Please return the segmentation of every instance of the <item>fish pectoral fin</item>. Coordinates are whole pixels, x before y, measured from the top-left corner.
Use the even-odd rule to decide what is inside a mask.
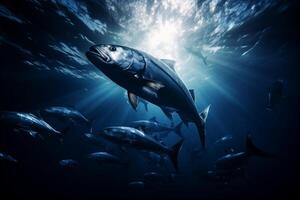
[[[166,64],[174,71],[175,71],[175,63],[177,63],[173,60],[167,59],[159,59]]]
[[[130,104],[133,108],[135,111],[138,105],[138,97],[134,94],[128,91],[127,93],[128,95],[128,99]]]
[[[204,122],[206,122],[206,121],[210,107],[210,105],[208,105],[199,115]]]
[[[195,101],[195,96],[194,89],[190,89],[189,91],[194,101]]]
[[[147,87],[157,91],[160,90],[160,89],[165,87],[164,85],[154,80],[145,80],[145,86],[147,86]]]

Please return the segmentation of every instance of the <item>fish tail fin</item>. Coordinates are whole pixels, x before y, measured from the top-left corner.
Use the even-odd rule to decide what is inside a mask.
[[[181,128],[183,123],[183,122],[178,123],[175,127],[174,130],[178,136],[179,135],[181,138],[182,136]]]
[[[173,146],[171,151],[169,152],[169,156],[171,160],[176,171],[178,171],[178,156],[184,141],[185,140],[180,140],[178,143]]]
[[[204,147],[202,148],[206,148],[205,135],[206,135],[205,131],[205,127],[206,121],[210,107],[210,105],[209,105],[199,114],[200,120],[197,124],[196,122],[196,126],[198,130],[202,146]]]
[[[261,157],[270,158],[274,157],[274,156],[266,152],[265,152],[254,145],[252,141],[251,136],[250,134],[247,134],[246,143],[246,153],[250,156],[257,156]]]

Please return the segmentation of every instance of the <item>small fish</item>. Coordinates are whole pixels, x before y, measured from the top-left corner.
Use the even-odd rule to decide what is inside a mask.
[[[44,109],[39,112],[42,116],[47,116],[64,120],[67,119],[73,122],[74,123],[79,122],[87,124],[90,129],[92,129],[92,126],[93,120],[89,120],[77,110],[71,107],[56,106],[52,106]]]
[[[12,163],[17,163],[18,161],[16,159],[9,155],[5,153],[0,152],[0,160],[5,161],[14,162]]]
[[[169,155],[170,158],[176,170],[178,170],[178,154],[180,150],[184,140],[180,140],[177,144],[174,145],[172,149],[169,148],[163,145],[155,140],[149,136],[146,135],[141,131],[137,129],[130,127],[117,126],[113,126],[111,127],[107,127],[100,132],[96,134],[106,139],[115,143],[122,145],[127,145],[137,149],[142,150],[150,151],[158,153],[158,154]]]
[[[138,190],[144,189],[145,187],[145,183],[142,181],[133,181],[128,183],[128,187],[131,189]]]
[[[25,132],[29,134],[33,137],[37,136],[35,135],[45,134],[48,136],[56,136],[61,137],[67,130],[62,131],[58,131],[55,129],[45,121],[42,119],[34,115],[35,114],[20,112],[14,112],[4,111],[0,113],[0,123],[5,127],[11,128],[12,130],[21,132]]]
[[[124,164],[119,157],[118,157],[107,152],[94,152],[96,153],[92,153],[88,155],[88,159],[89,158],[98,162],[102,164],[104,163],[117,164]]]
[[[256,147],[253,143],[249,134],[247,135],[246,144],[246,151],[244,152],[233,153],[227,154],[216,161],[216,167],[219,169],[228,169],[239,168],[245,164],[251,156],[258,156],[268,158],[274,157],[272,155],[265,152]]]
[[[164,180],[164,176],[156,172],[146,172],[143,176],[145,181],[150,182],[163,182]]]
[[[233,139],[232,135],[227,135],[225,136],[224,136],[215,141],[215,144],[219,144],[223,142],[228,141]]]
[[[85,140],[92,144],[96,145],[97,146],[104,146],[104,143],[98,138],[100,137],[94,136],[96,135],[89,133],[88,133],[84,134],[84,136]]]
[[[173,127],[168,126],[153,120],[139,120],[137,121],[133,121],[129,123],[130,126],[138,129],[146,133],[163,132],[169,132],[173,131],[179,135],[180,136],[182,136],[181,129],[181,127],[183,123],[184,122],[180,122],[177,126]]]
[[[74,168],[79,166],[79,163],[76,161],[72,159],[64,159],[60,161],[59,160],[59,164],[63,167],[68,168]]]

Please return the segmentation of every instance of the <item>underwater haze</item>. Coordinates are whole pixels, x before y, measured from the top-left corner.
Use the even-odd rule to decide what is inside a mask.
[[[0,76],[1,98],[0,102],[1,120],[0,134],[1,194],[16,197],[92,199],[124,198],[239,199],[274,199],[281,196],[288,200],[297,192],[299,181],[299,105],[300,99],[299,82],[299,2],[295,0],[101,0],[0,0],[0,38],[1,72]],[[188,122],[176,113],[170,114],[147,100],[140,99],[136,109],[132,108],[134,99],[128,95],[126,88],[120,87],[85,56],[90,47],[99,44],[119,45],[132,48],[162,60],[167,68],[173,70],[169,61],[175,61],[174,70],[194,98],[194,103],[199,113],[210,105],[205,125],[206,139],[206,149],[202,148],[196,125]],[[111,126],[134,127],[149,139],[164,148],[164,152],[151,150],[144,145],[134,148],[131,141],[126,145],[98,136],[104,133],[103,129]],[[174,165],[171,152],[179,141],[183,141],[177,157],[178,171]],[[158,89],[155,80],[151,80],[150,89]],[[148,124],[138,125],[140,120],[147,120]],[[161,125],[159,127],[148,127],[149,123]],[[22,116],[18,122],[12,115]],[[26,115],[29,122],[24,122]]]

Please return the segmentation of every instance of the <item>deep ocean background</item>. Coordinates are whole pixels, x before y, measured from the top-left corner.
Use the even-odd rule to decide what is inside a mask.
[[[57,141],[37,141],[25,136],[12,137],[10,133],[1,132],[1,143],[0,150],[14,156],[20,162],[16,165],[1,165],[1,196],[7,194],[12,197],[98,198],[134,196],[153,198],[161,197],[178,198],[213,199],[235,198],[250,199],[273,199],[280,196],[290,200],[294,194],[299,195],[298,189],[299,183],[299,71],[299,3],[295,1],[180,1],[193,4],[186,11],[178,12],[183,5],[167,8],[160,5],[171,1],[136,1],[56,0],[48,1],[26,0],[22,1],[0,0],[0,44],[1,66],[0,83],[1,91],[0,110],[33,112],[50,105],[74,106],[90,119],[96,119],[92,129],[96,131],[109,125],[123,125],[133,120],[148,119],[154,116],[162,123],[171,124],[157,106],[150,105],[147,113],[141,104],[136,112],[130,106],[124,96],[125,91],[107,78],[86,59],[84,54],[91,45],[101,43],[114,43],[140,48],[162,58],[169,50],[159,46],[159,52],[152,46],[145,45],[147,33],[153,31],[148,23],[148,28],[136,28],[150,10],[153,17],[167,12],[176,19],[189,19],[180,21],[188,31],[175,30],[182,38],[174,48],[178,53],[171,52],[170,57],[174,56],[176,60],[185,59],[189,55],[188,61],[180,62],[176,68],[189,88],[195,89],[197,107],[199,111],[209,104],[212,104],[207,123],[207,151],[194,154],[200,144],[194,125],[182,128],[185,140],[180,156],[180,172],[175,181],[161,186],[157,185],[140,192],[132,193],[127,188],[128,181],[141,180],[144,172],[155,171],[167,176],[174,172],[170,163],[163,167],[158,167],[151,161],[144,158],[143,154],[135,150],[130,150],[126,153],[119,152],[116,146],[104,142],[102,146],[96,146],[86,141],[82,135],[88,131],[85,127],[79,126],[71,128],[62,145]],[[247,180],[237,178],[225,184],[207,178],[205,174],[211,169],[215,160],[224,154],[224,147],[233,147],[238,151],[244,150],[244,140],[249,130],[255,144],[266,151],[276,155],[278,159],[251,158],[246,166]],[[131,163],[127,166],[100,166],[86,158],[86,154],[102,150],[115,152]],[[271,112],[266,110],[268,87],[279,78],[284,80],[284,98],[275,110]],[[181,50],[190,46],[202,46],[201,52],[208,57],[209,66],[205,66],[197,56]],[[73,170],[62,170],[58,163],[60,159],[72,158],[80,162],[80,168]],[[229,134],[233,136],[232,140],[221,145],[214,145],[215,140]],[[207,21],[206,25],[198,29],[191,28],[200,18]],[[164,141],[170,145],[177,141],[178,137],[171,133]],[[65,124],[52,121],[54,127],[62,128]],[[213,9],[209,10],[211,2],[217,3]],[[147,12],[138,12],[142,8],[146,8]],[[174,122],[180,121],[176,115]]]

